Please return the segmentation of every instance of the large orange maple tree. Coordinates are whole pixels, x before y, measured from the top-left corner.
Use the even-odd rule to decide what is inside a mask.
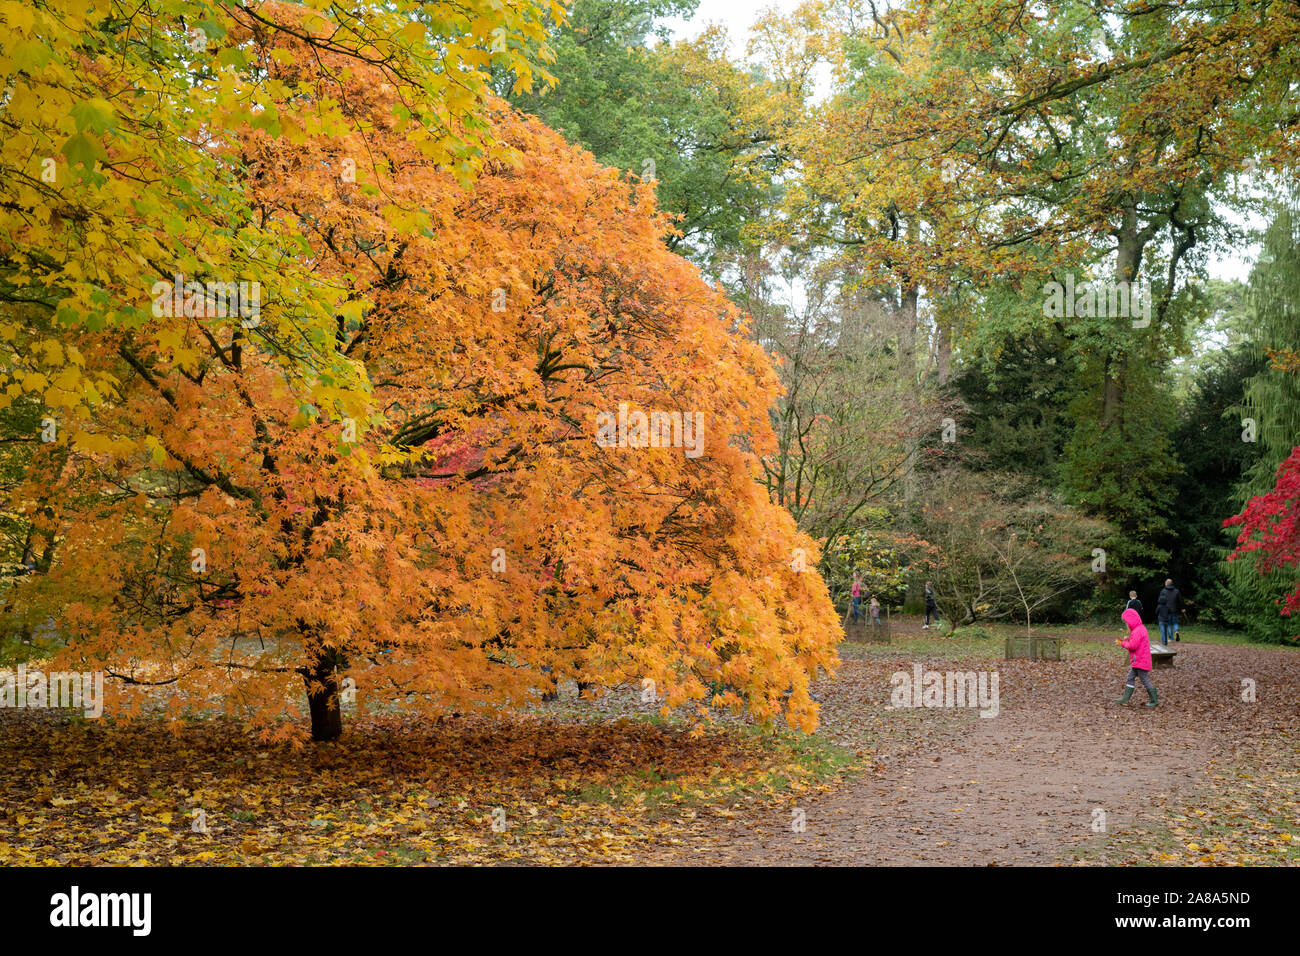
[[[466,185],[408,137],[399,91],[361,62],[336,60],[288,30],[243,36],[296,101],[343,111],[352,128],[274,137],[250,123],[237,140],[250,205],[264,223],[289,224],[309,237],[296,262],[349,295],[338,313],[335,348],[356,375],[334,392],[334,359],[305,384],[288,323],[226,322],[184,314],[74,335],[86,367],[121,384],[40,450],[19,502],[41,501],[42,519],[60,545],[48,572],[26,586],[27,599],[52,614],[68,642],[57,663],[110,674],[109,711],[130,712],[172,687],[171,710],[217,701],[271,737],[295,738],[302,725],[287,718],[305,688],[316,740],[341,734],[343,702],[448,709],[521,702],[559,678],[633,689],[668,706],[730,707],[811,730],[817,719],[809,679],[836,664],[837,621],[816,568],[817,547],[759,485],[759,457],[774,448],[768,412],[779,387],[766,354],[746,336],[744,316],[660,240],[671,226],[656,210],[650,187],[632,185],[534,120],[490,101],[491,134],[508,148]],[[276,301],[276,275],[258,276],[263,303]]]

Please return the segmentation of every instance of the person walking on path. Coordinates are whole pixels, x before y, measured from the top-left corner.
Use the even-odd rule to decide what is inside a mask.
[[[870,621],[872,627],[877,628],[882,626],[880,616],[880,605],[877,598],[873,596],[869,605]]]
[[[1126,605],[1126,609],[1132,609],[1137,611],[1140,617],[1143,611],[1143,607],[1142,602],[1138,599],[1137,592],[1131,590],[1129,593],[1129,599]]]
[[[1128,638],[1123,640],[1117,638],[1115,643],[1129,651],[1130,669],[1122,695],[1113,702],[1122,704],[1128,704],[1135,689],[1135,681],[1140,680],[1148,694],[1147,707],[1158,707],[1158,697],[1149,675],[1152,665],[1148,632],[1142,623],[1137,611],[1131,608],[1123,610],[1122,617],[1128,629]]]
[[[1182,598],[1180,593],[1173,583],[1172,579],[1167,579],[1158,599],[1157,606],[1157,619],[1159,625],[1162,645],[1167,645],[1169,636],[1173,636],[1177,642],[1181,640],[1178,634],[1178,616],[1182,608]]]
[[[853,581],[851,590],[852,602],[852,620],[855,624],[859,622],[861,618],[861,578],[859,572],[854,572]]]
[[[929,629],[931,615],[933,615],[936,626],[939,622],[939,613],[932,586],[932,582],[926,580],[924,593],[925,607],[925,621],[923,625],[923,629]]]

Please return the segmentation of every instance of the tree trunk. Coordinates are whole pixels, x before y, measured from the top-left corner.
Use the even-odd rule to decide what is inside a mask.
[[[904,287],[901,291],[900,308],[898,316],[899,326],[898,364],[900,377],[903,381],[906,395],[911,400],[919,404],[917,360],[916,356],[919,288],[913,284]],[[905,454],[903,487],[905,506],[910,506],[916,498],[917,490],[916,461],[919,455],[920,439],[910,434],[905,443]]]
[[[340,687],[338,676],[338,661],[335,655],[322,651],[314,661],[310,670],[303,673],[309,703],[312,739],[319,742],[337,740],[342,734]]]
[[[1134,292],[1144,248],[1144,241],[1139,233],[1135,206],[1124,210],[1118,241],[1115,278],[1117,282],[1128,283],[1131,297]],[[1103,384],[1101,418],[1102,423],[1106,428],[1123,420],[1123,385],[1127,370],[1127,349],[1114,359],[1106,358]],[[1128,317],[1123,317],[1122,322],[1129,322]]]
[[[898,369],[907,401],[917,407],[921,401],[918,392],[916,351],[919,291],[915,284],[906,284],[900,290],[900,307],[897,315],[898,325]],[[904,439],[904,453],[902,487],[904,513],[912,518],[912,509],[917,505],[918,487],[917,461],[921,444],[919,436],[910,432]],[[905,598],[906,605],[914,607],[921,598],[921,583],[913,579],[908,582]]]
[[[949,332],[941,325],[937,325],[935,343],[935,382],[941,388],[947,385],[951,377],[952,342]]]

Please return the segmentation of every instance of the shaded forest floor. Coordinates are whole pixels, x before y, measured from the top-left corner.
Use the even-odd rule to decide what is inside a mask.
[[[662,719],[628,687],[589,702],[572,694],[516,717],[463,717],[430,724],[399,716],[354,721],[339,743],[297,750],[259,745],[230,720],[207,718],[185,721],[174,732],[158,721],[83,721],[39,711],[0,711],[0,864],[413,864],[428,863],[819,864],[1071,864],[1300,863],[1300,654],[1288,650],[1182,642],[1176,667],[1153,672],[1162,706],[1109,704],[1121,688],[1127,660],[1106,635],[1081,629],[1062,662],[1003,661],[998,639],[950,639],[897,620],[893,645],[843,645],[840,675],[817,682],[823,725],[813,738],[721,720],[699,740],[689,740],[683,721]],[[890,709],[891,674],[923,669],[997,671],[1000,713],[986,720],[969,708]],[[1243,679],[1254,681],[1255,702],[1242,701]]]

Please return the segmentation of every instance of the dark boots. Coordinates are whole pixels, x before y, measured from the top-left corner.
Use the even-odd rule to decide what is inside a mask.
[[[1126,685],[1121,696],[1112,702],[1119,704],[1126,704],[1130,702],[1134,691],[1134,685]],[[1158,696],[1155,687],[1147,688],[1149,698],[1146,707],[1154,707],[1158,706]]]

